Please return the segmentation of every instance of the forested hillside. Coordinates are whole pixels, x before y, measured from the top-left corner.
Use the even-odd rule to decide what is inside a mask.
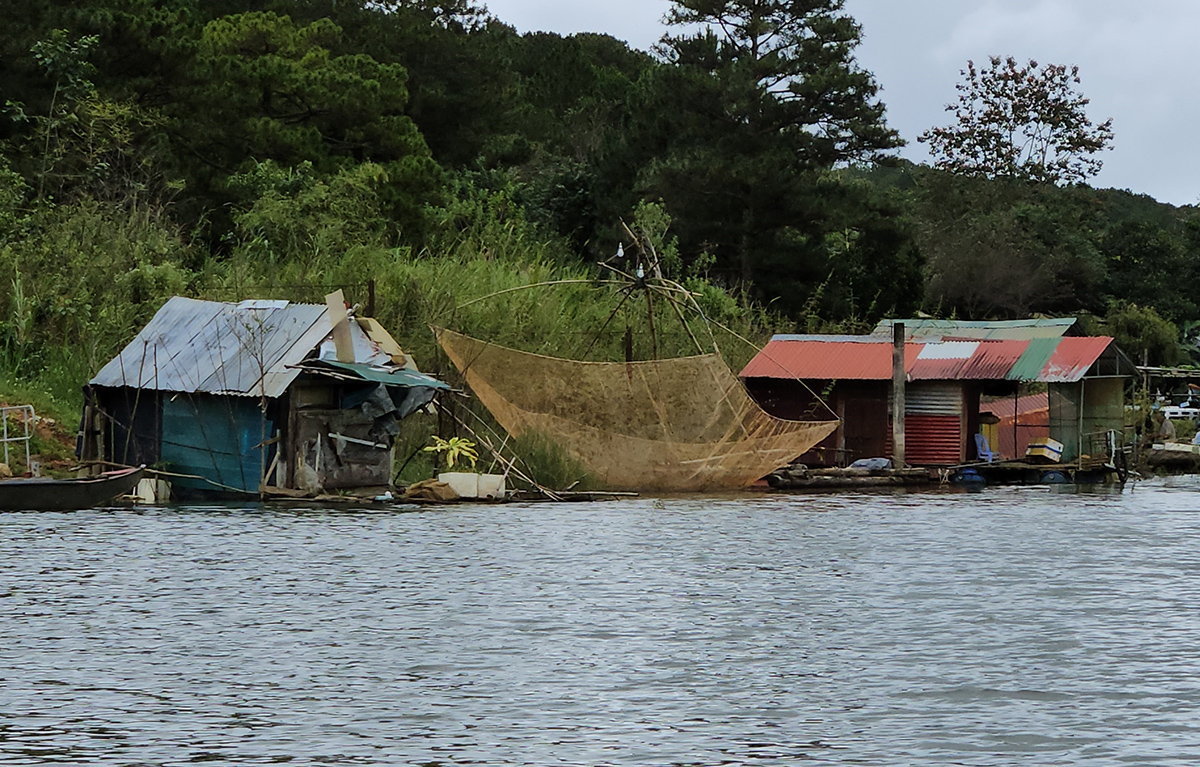
[[[0,367],[4,380],[34,382],[66,399],[174,293],[229,300],[262,295],[314,301],[336,286],[361,302],[368,279],[377,281],[378,314],[407,345],[432,358],[426,322],[448,322],[515,345],[558,353],[619,354],[624,327],[613,326],[598,347],[592,340],[612,308],[611,296],[582,286],[513,298],[501,308],[454,308],[482,295],[526,283],[597,276],[596,263],[624,245],[622,220],[655,242],[668,272],[698,293],[706,312],[739,330],[858,329],[886,315],[931,314],[975,319],[1086,312],[1107,323],[1137,357],[1176,364],[1199,318],[1200,222],[1193,208],[1178,209],[1129,192],[1094,189],[1079,183],[910,165],[894,157],[901,140],[890,128],[873,77],[853,60],[860,30],[838,0],[805,3],[731,1],[717,20],[712,2],[675,1],[665,38],[654,52],[637,51],[606,35],[519,34],[470,0],[8,0],[0,46]]]

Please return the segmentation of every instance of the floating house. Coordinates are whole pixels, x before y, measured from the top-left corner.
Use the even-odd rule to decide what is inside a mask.
[[[952,466],[979,459],[983,453],[998,453],[999,445],[980,444],[975,435],[990,432],[997,419],[981,413],[981,398],[1019,397],[1022,383],[1043,383],[1048,393],[1048,435],[1064,444],[1063,462],[1097,454],[1124,432],[1125,383],[1136,369],[1109,337],[1066,336],[1075,328],[1074,320],[997,323],[960,323],[914,320],[911,333],[905,320],[905,458],[913,466]],[[778,335],[740,372],[750,392],[769,413],[788,419],[823,410],[823,400],[842,421],[838,430],[799,460],[814,466],[844,466],[860,458],[888,456],[891,452],[892,327],[890,320],[871,334],[860,336]],[[1023,455],[1024,445],[1014,445],[1014,451]]]
[[[447,384],[422,374],[379,323],[347,312],[339,290],[325,306],[261,300],[226,303],[173,297],[138,335],[88,383],[78,449],[81,459],[131,465],[154,465],[172,473],[173,494],[180,496],[279,492],[310,493],[388,485],[392,477],[392,446],[399,420],[427,405]]]

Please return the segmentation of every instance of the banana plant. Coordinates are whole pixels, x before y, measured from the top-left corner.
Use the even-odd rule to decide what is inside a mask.
[[[447,468],[452,469],[460,459],[468,461],[474,470],[478,457],[476,446],[471,440],[460,437],[454,437],[448,440],[436,436],[432,437],[433,444],[423,448],[424,452],[439,454],[444,456]]]

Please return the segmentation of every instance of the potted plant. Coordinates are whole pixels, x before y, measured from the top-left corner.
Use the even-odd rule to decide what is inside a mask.
[[[462,498],[502,498],[505,493],[505,484],[503,476],[460,471],[447,471],[438,474],[438,480],[447,484]],[[475,443],[466,438],[456,437],[447,440],[434,435],[431,444],[422,450],[443,457],[447,469],[453,469],[458,462],[467,462],[473,470],[479,458]]]

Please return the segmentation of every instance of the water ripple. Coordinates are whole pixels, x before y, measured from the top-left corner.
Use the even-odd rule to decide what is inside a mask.
[[[224,764],[599,765],[910,764],[1183,765],[1200,759],[1200,565],[1198,482],[1186,479],[1143,484],[1122,494],[1077,494],[1025,488],[964,495],[750,496],[559,505],[465,507],[415,513],[210,506],[53,514],[0,513],[0,762],[7,764]]]

